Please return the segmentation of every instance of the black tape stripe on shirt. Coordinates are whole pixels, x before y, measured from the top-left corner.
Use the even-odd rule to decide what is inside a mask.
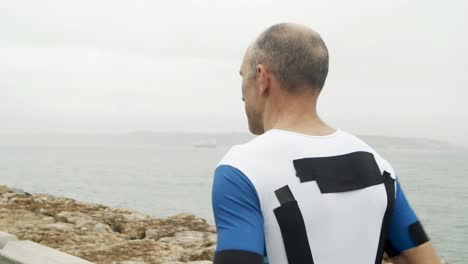
[[[430,240],[425,231],[420,221],[417,221],[409,226],[409,233],[411,238],[416,246],[418,246],[427,242]]]
[[[285,186],[275,191],[277,198],[281,205],[282,205],[288,202],[295,201],[296,201],[288,185]]]
[[[314,262],[309,244],[304,221],[301,211],[289,187],[287,185],[275,191],[275,193],[281,205],[281,206],[273,210],[280,228],[287,257],[289,264],[313,264]]]
[[[420,221],[418,221],[408,226],[408,231],[410,235],[410,237],[413,242],[415,247],[430,241],[429,237],[426,234]],[[387,240],[384,249],[388,256],[391,258],[400,254],[402,252],[400,251],[399,251],[393,246],[391,242]]]
[[[214,264],[237,264],[241,263],[250,264],[263,264],[263,256],[251,252],[239,250],[222,250],[224,251],[216,252],[214,260]]]
[[[380,169],[372,153],[361,151],[335,156],[307,158],[292,161],[296,170],[296,175],[302,183],[312,181],[316,181],[321,193],[336,193],[356,190],[379,184],[384,183]]]
[[[393,211],[395,199],[395,181],[387,171],[384,171],[382,177],[384,181],[387,198],[387,205],[385,213],[382,222],[380,235],[379,242],[376,255],[375,264],[381,264],[385,248],[385,244],[387,237],[389,226]]]

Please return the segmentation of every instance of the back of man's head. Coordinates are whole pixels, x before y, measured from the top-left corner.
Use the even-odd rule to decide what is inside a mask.
[[[327,47],[318,33],[304,26],[290,23],[282,23],[271,26],[261,34],[251,47],[250,54],[250,68],[253,72],[251,74],[255,74],[256,65],[261,64],[267,65],[273,74],[278,80],[282,88],[290,93],[303,92],[301,89],[306,89],[310,92],[316,93],[321,91],[324,85],[328,72],[329,59]]]

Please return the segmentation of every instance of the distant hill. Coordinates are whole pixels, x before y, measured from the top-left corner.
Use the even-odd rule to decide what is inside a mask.
[[[82,147],[91,146],[139,146],[143,147],[160,146],[179,146],[183,145],[192,146],[194,142],[215,139],[219,147],[226,147],[247,142],[255,137],[246,133],[226,133],[220,134],[169,132],[130,132],[132,133],[110,134],[84,134],[62,133],[8,134],[0,134],[0,146],[78,146]],[[433,139],[407,138],[367,135],[357,135],[374,148],[381,150],[458,150],[463,148],[449,143]]]

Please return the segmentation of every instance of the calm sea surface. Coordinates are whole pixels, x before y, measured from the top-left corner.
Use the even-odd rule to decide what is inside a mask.
[[[191,212],[212,222],[210,195],[213,171],[217,163],[233,144],[246,142],[251,136],[240,134],[219,135],[134,133],[121,135],[0,135],[0,184],[18,188],[35,193],[45,193],[117,207],[130,208],[159,217],[185,212]],[[391,138],[372,136],[363,136],[362,138],[372,146],[385,158],[390,161],[396,170],[407,196],[442,257],[452,263],[468,263],[468,150],[432,140]],[[193,144],[205,141],[211,144],[216,138],[217,148],[196,148]]]

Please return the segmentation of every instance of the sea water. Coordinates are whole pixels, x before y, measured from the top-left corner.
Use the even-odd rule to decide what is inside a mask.
[[[213,174],[216,165],[232,145],[248,141],[251,137],[244,134],[232,134],[224,135],[133,133],[121,135],[63,135],[59,134],[13,135],[0,135],[0,184],[18,188],[35,193],[44,193],[73,198],[78,200],[137,210],[158,217],[163,217],[183,212],[189,212],[213,222],[210,193]],[[392,164],[396,171],[406,195],[440,254],[444,259],[461,264],[468,260],[468,150],[433,140],[419,139],[408,139],[372,136],[361,136],[367,142]],[[216,142],[217,146],[196,147],[204,140]]]

